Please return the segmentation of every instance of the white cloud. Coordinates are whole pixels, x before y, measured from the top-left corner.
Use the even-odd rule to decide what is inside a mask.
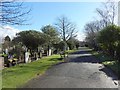
[[[84,33],[82,32],[78,32],[77,35],[77,39],[80,41],[84,41],[85,37],[86,37]]]
[[[16,29],[13,27],[7,25],[5,26],[0,26],[0,43],[2,41],[4,37],[8,35],[11,39],[17,35],[15,34],[21,31],[17,29]]]

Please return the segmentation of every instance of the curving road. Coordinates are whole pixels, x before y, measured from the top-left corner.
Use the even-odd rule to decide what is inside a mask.
[[[83,48],[83,49],[70,55],[66,61],[70,61],[69,62],[60,64],[54,66],[45,73],[45,75],[39,77],[34,79],[29,82],[24,86],[22,87],[27,88],[118,88],[117,76],[115,76],[111,70],[107,68],[100,64],[98,63],[101,61],[97,60],[94,56],[93,57],[90,53],[91,50]]]

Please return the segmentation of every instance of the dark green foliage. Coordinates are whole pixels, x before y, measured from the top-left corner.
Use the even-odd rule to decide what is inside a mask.
[[[67,41],[67,45],[68,44],[70,50],[75,49],[76,48],[74,40],[70,39]]]
[[[81,45],[80,44],[79,40],[78,40],[74,38],[71,38],[67,40],[67,44],[70,50],[77,49],[75,48],[79,49],[77,48]]]
[[[4,40],[4,44],[3,42],[2,45],[3,52],[5,52],[6,48],[9,52],[11,46],[12,46],[10,37],[8,36],[6,36]]]
[[[8,36],[6,36],[4,40],[7,41],[11,41],[10,37]]]
[[[38,46],[45,43],[45,40],[43,34],[37,31],[33,30],[28,30],[30,31],[23,31],[17,34],[17,35],[16,39],[15,37],[13,41],[19,42],[23,42],[21,43],[26,46],[28,48],[32,50],[34,50],[38,48]]]
[[[53,45],[54,47],[54,49],[55,47],[57,51],[63,51],[64,49],[65,44],[64,41],[62,41],[58,43]]]
[[[54,27],[50,25],[47,25],[41,28],[41,29],[44,36],[45,42],[44,46],[43,47],[44,49],[48,51],[48,56],[50,52],[49,53],[49,49],[53,49],[53,47],[57,50],[58,49],[54,47],[56,45],[60,42],[60,38],[57,36],[59,35],[57,31]]]
[[[75,42],[76,49],[78,49],[80,46],[80,41],[77,39],[76,38],[74,42]]]
[[[30,52],[31,54],[31,59],[34,58],[35,58],[36,61],[36,55],[38,55],[34,53],[38,52],[38,47],[44,44],[46,40],[45,40],[44,36],[45,37],[43,33],[33,30],[28,30],[30,31],[22,31],[19,33],[17,33],[17,37],[16,37],[12,40],[13,44],[14,46],[15,44],[15,47],[12,52],[14,52],[16,54],[16,58],[18,58],[20,62],[24,62],[24,55],[26,50]]]
[[[105,51],[103,52],[107,52],[107,54],[111,55],[113,57],[118,59],[116,60],[120,60],[120,53],[119,55],[120,51],[120,27],[119,27],[115,25],[110,25],[104,28],[104,29],[99,32],[99,34],[98,38],[97,38],[99,42],[99,46]]]
[[[44,35],[44,39],[47,41],[45,43],[50,46],[52,46],[52,45],[57,43],[61,40],[58,38],[58,33],[56,29],[52,26],[51,25],[47,25],[41,28],[41,29]]]

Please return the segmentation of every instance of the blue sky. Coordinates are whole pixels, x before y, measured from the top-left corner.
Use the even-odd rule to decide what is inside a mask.
[[[26,5],[32,7],[32,10],[30,14],[32,14],[29,16],[33,18],[29,21],[32,24],[28,26],[14,26],[14,28],[17,28],[19,30],[40,30],[41,27],[45,25],[51,24],[51,25],[55,23],[57,18],[58,17],[62,15],[66,16],[69,19],[77,25],[77,28],[79,32],[78,35],[79,40],[82,40],[84,37],[84,33],[83,28],[84,30],[84,25],[88,22],[92,21],[93,20],[98,16],[95,11],[95,9],[99,7],[102,4],[99,2],[74,2],[76,3],[70,2],[25,2]]]

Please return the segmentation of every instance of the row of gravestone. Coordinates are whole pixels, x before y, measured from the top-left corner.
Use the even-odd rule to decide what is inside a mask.
[[[4,67],[2,66],[8,67],[13,66],[19,63],[21,63],[21,60],[16,58],[15,59],[13,55],[9,55],[8,52],[8,50],[5,51],[6,56],[2,56],[2,58],[1,56],[2,60],[0,60],[0,63],[2,61],[3,62],[1,66]],[[43,56],[42,53],[42,52],[37,53],[37,52],[32,54],[29,52],[25,52],[22,59],[22,63],[27,63],[37,60]],[[44,52],[47,54],[45,55],[44,53],[44,56],[50,56],[51,54],[51,50],[50,49],[48,54],[48,52]],[[3,65],[3,63],[4,63],[4,64]]]

